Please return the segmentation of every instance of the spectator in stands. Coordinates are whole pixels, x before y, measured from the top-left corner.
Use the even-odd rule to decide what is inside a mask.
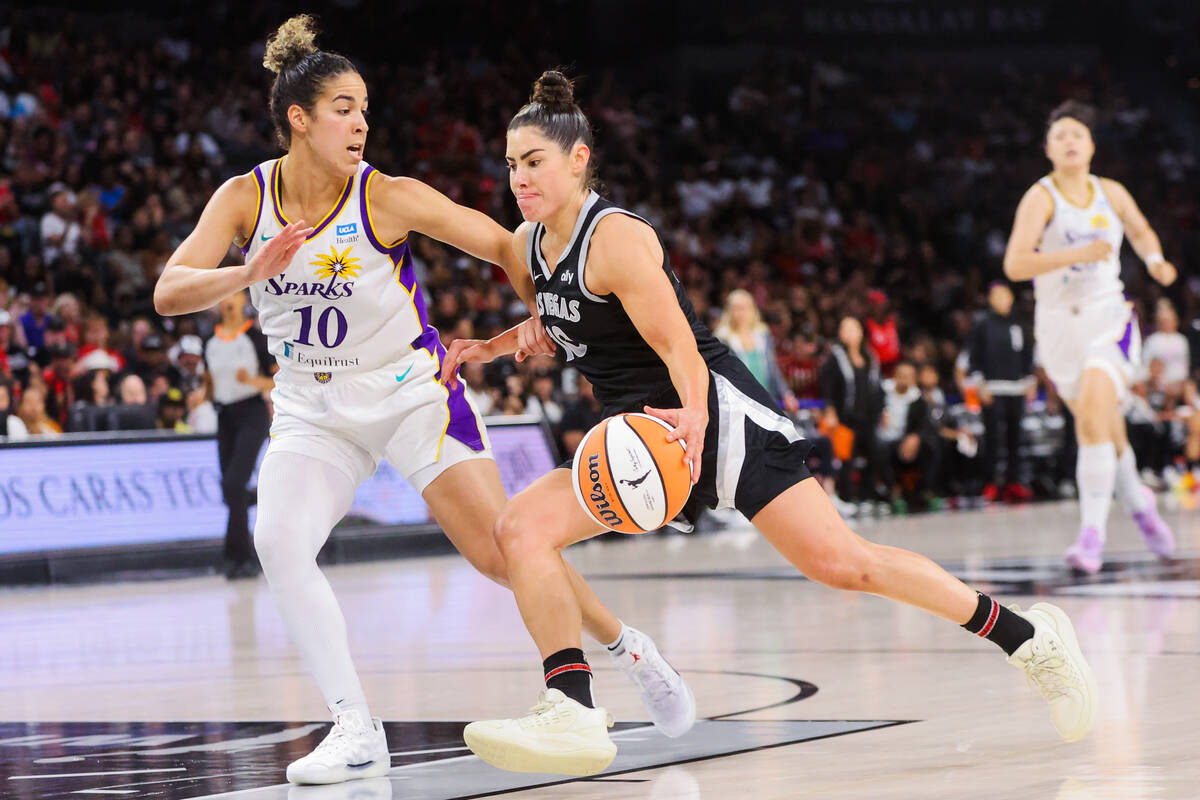
[[[187,434],[193,432],[186,421],[186,407],[185,398],[180,389],[171,386],[158,400],[157,406],[158,410],[156,424],[158,429],[183,434]]]
[[[113,426],[108,414],[113,405],[110,386],[111,370],[104,367],[91,369],[77,376],[73,382],[73,392],[74,400],[70,408],[67,430],[71,432],[88,432],[110,430]],[[94,355],[90,363],[94,363],[98,360]]]
[[[15,412],[12,406],[13,402],[13,385],[9,380],[0,379],[0,436],[9,441],[20,441],[28,438],[29,433],[23,421]]]
[[[71,401],[70,390],[70,383],[72,376],[74,351],[70,345],[63,343],[53,343],[44,350],[50,362],[42,374],[45,394],[45,411],[59,426],[60,430],[66,426]]]
[[[556,385],[556,376],[552,368],[539,368],[534,373],[531,390],[526,400],[525,413],[545,418],[557,438],[559,427],[563,414],[563,409],[560,394]]]
[[[842,426],[851,442],[848,452],[836,453],[844,461],[840,477],[839,495],[843,500],[856,499],[861,503],[876,501],[877,432],[882,406],[882,397],[878,362],[868,348],[864,347],[862,325],[854,317],[844,317],[839,324],[838,341],[830,348],[830,355],[821,370],[822,397],[826,402],[825,435],[836,434],[836,429]],[[857,488],[853,486],[853,475],[858,472]],[[831,435],[836,447],[840,437]]]
[[[988,296],[990,310],[981,316],[972,329],[966,345],[967,378],[977,388],[985,429],[983,446],[982,469],[986,483],[982,495],[989,502],[1001,497],[1007,502],[1024,502],[1032,498],[1032,493],[1022,482],[1024,462],[1021,453],[1022,422],[1029,394],[1037,389],[1033,376],[1033,340],[1027,327],[1013,316],[1013,292],[1005,282],[991,283]],[[1005,453],[1005,478],[1002,491],[997,488],[996,475],[1001,443]]]
[[[59,436],[63,433],[61,426],[46,413],[46,396],[44,388],[38,383],[26,387],[20,398],[17,414],[24,424],[30,435],[45,436]]]
[[[577,379],[577,396],[566,403],[561,424],[561,445],[565,457],[573,457],[576,450],[584,435],[603,419],[603,405],[595,398],[592,385],[581,373]]]
[[[81,362],[86,359],[92,352],[99,351],[104,353],[112,360],[115,365],[112,369],[119,371],[125,368],[125,359],[116,349],[109,346],[110,331],[107,320],[101,314],[93,313],[85,318],[82,338],[83,342],[77,355]]]
[[[1179,319],[1174,307],[1169,299],[1163,298],[1157,302],[1155,318],[1156,322],[1156,331],[1148,336],[1142,348],[1142,364],[1146,365],[1142,377],[1149,377],[1149,364],[1156,359],[1162,362],[1163,369],[1162,380],[1167,384],[1176,385],[1181,389],[1183,383],[1189,379],[1191,370],[1191,357],[1188,339],[1179,330]]]
[[[30,295],[29,308],[21,317],[20,321],[24,334],[25,342],[35,353],[45,346],[45,334],[48,325],[53,318],[50,312],[51,297],[45,282],[40,281],[34,285]]]
[[[153,430],[156,426],[155,409],[149,403],[145,384],[137,374],[126,374],[119,383],[119,394],[120,402],[114,410],[115,430]]]
[[[796,397],[784,382],[777,360],[774,342],[752,295],[744,289],[735,289],[727,295],[723,312],[714,333],[717,338],[721,339],[746,366],[763,387],[767,389],[780,407],[791,413],[796,412],[799,406]]]
[[[75,195],[65,184],[59,183],[50,188],[50,209],[42,217],[40,225],[41,253],[46,264],[52,264],[64,255],[74,255],[78,253],[81,236],[81,231],[75,207]]]
[[[880,290],[874,289],[867,293],[868,315],[866,323],[867,334],[870,346],[880,366],[882,374],[890,376],[903,355],[896,317],[891,311],[887,295]]]
[[[185,396],[205,385],[204,350],[203,342],[200,337],[194,334],[186,334],[180,338],[177,346],[176,367],[179,375],[178,386]]]

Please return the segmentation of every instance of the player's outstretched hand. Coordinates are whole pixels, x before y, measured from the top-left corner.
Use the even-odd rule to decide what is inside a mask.
[[[314,229],[301,220],[287,225],[280,233],[269,239],[246,265],[247,275],[250,285],[277,276],[285,271],[298,250]]]
[[[705,433],[708,422],[707,410],[689,407],[670,409],[658,409],[644,406],[644,413],[662,420],[674,428],[666,436],[668,441],[682,440],[685,451],[683,459],[689,468],[691,479],[693,486],[699,480],[702,464],[702,457]]]
[[[1177,276],[1177,271],[1173,264],[1167,261],[1159,261],[1147,267],[1148,271],[1152,278],[1162,286],[1169,286],[1174,283]]]
[[[441,368],[435,377],[441,383],[451,388],[456,387],[459,368],[463,363],[474,362],[486,362],[492,360],[493,356],[490,351],[490,340],[485,340],[460,338],[452,341],[442,362]]]

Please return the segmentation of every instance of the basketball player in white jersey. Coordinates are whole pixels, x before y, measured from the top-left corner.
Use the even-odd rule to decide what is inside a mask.
[[[371,716],[349,652],[345,621],[315,558],[333,527],[349,508],[356,488],[385,457],[419,492],[454,545],[482,573],[506,586],[507,570],[491,534],[506,499],[482,421],[460,388],[449,390],[435,380],[445,351],[428,319],[406,240],[409,231],[418,231],[491,262],[513,267],[514,287],[533,309],[533,283],[511,249],[512,235],[483,214],[460,206],[418,180],[382,176],[363,161],[368,100],[365,84],[348,58],[316,49],[310,17],[302,15],[285,22],[268,43],[264,64],[276,74],[269,110],[286,154],[224,183],[211,198],[196,227],[170,259],[155,289],[156,310],[168,315],[200,311],[248,286],[279,370],[274,379],[272,439],[259,476],[255,546],[285,626],[328,703],[336,724],[317,750],[287,767],[288,780],[299,783],[330,783],[385,774],[391,765],[381,722]],[[668,735],[682,735],[694,722],[694,701],[685,683],[644,634],[627,628],[606,609],[576,573],[570,573],[574,596],[584,606],[588,632],[609,646],[617,664],[636,683],[656,725]],[[234,240],[245,253],[245,265],[215,270]],[[545,338],[525,342],[524,353],[554,352]]]
[[[1177,270],[1162,255],[1159,240],[1127,190],[1118,182],[1089,174],[1094,148],[1091,132],[1095,111],[1083,104],[1068,100],[1050,114],[1045,150],[1054,170],[1027,190],[1018,207],[1004,262],[1005,275],[1012,280],[1033,280],[1035,296],[1035,336],[1043,367],[1074,415],[1078,442],[1077,479],[1082,520],[1077,540],[1064,554],[1069,565],[1091,574],[1100,570],[1110,504],[1115,489],[1151,551],[1165,558],[1174,552],[1174,535],[1158,513],[1152,490],[1142,485],[1119,406],[1139,364],[1140,335],[1131,304],[1124,299],[1119,254],[1125,236],[1154,279],[1164,286],[1174,282]]]
[[[848,527],[803,460],[810,448],[741,361],[701,323],[652,226],[591,190],[591,126],[574,99],[570,80],[555,70],[537,80],[531,100],[509,123],[507,145],[511,188],[526,221],[514,235],[537,290],[542,316],[521,326],[546,326],[567,360],[589,379],[607,414],[635,411],[656,415],[673,427],[668,439],[683,440],[694,484],[683,516],[691,518],[701,505],[739,509],[782,555],[811,579],[842,590],[872,593],[921,608],[996,644],[1047,699],[1055,728],[1068,742],[1084,737],[1092,726],[1098,700],[1096,684],[1065,613],[1049,603],[1038,603],[1024,613],[977,592],[922,555],[864,540]],[[606,730],[612,719],[594,703],[581,641],[581,610],[574,601],[561,550],[603,532],[577,500],[568,463],[542,477],[511,499],[498,520],[496,535],[522,616],[542,655],[546,689],[530,713],[522,718],[473,722],[463,733],[469,748],[489,763],[515,771],[590,774],[608,767],[617,751]],[[484,360],[519,348],[518,328],[487,341],[453,341],[442,378],[450,384],[459,361]]]

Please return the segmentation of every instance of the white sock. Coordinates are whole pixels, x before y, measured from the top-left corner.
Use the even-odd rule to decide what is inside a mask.
[[[1102,543],[1105,538],[1107,520],[1112,500],[1117,470],[1117,458],[1114,445],[1110,442],[1078,447],[1077,466],[1076,472],[1081,512],[1081,523],[1083,527],[1095,527],[1099,533]]]
[[[370,712],[350,656],[345,620],[328,582],[315,561],[333,526],[350,507],[355,487],[349,477],[335,467],[317,459],[288,452],[272,452],[264,461],[258,483],[258,513],[254,533],[255,547],[282,620],[308,671],[312,674],[333,716],[352,710],[358,710],[369,726]],[[297,491],[297,487],[320,487],[311,491]]]
[[[1118,458],[1115,484],[1116,492],[1127,512],[1132,515],[1147,510],[1151,501],[1144,489],[1137,470],[1136,458],[1131,446],[1126,445],[1125,449]]]
[[[625,624],[621,621],[621,628],[618,636],[613,642],[603,645],[612,657],[617,657],[623,655],[625,651],[625,645],[624,641],[627,631],[629,630]]]

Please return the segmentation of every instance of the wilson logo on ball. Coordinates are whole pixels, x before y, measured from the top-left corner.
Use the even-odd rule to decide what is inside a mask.
[[[589,478],[592,482],[590,498],[593,508],[602,518],[604,524],[613,527],[621,526],[625,522],[610,507],[604,487],[600,481],[599,456],[594,454],[589,457]]]
[[[682,441],[668,442],[666,436],[672,428],[662,421],[644,414],[629,413],[607,418],[591,429],[581,441],[572,464],[572,477],[576,497],[585,511],[598,525],[622,533],[639,533],[660,528],[679,513],[690,494],[691,482]]]

